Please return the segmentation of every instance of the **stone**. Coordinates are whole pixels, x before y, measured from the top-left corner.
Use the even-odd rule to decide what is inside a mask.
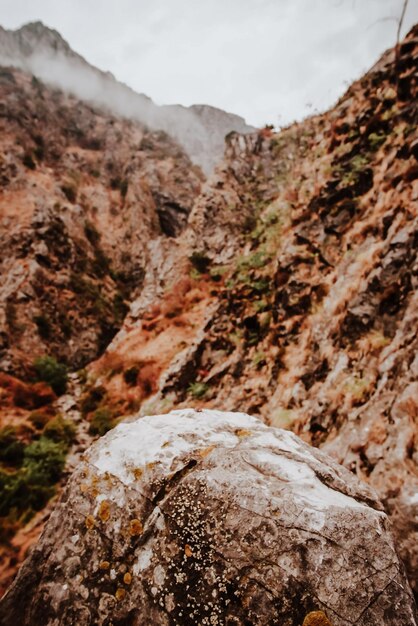
[[[56,507],[40,539],[0,605],[0,622],[5,626],[105,625],[198,625],[365,626],[416,626],[416,607],[395,550],[386,514],[372,489],[320,451],[310,447],[292,433],[264,425],[260,420],[241,413],[185,409],[122,423],[89,448]]]

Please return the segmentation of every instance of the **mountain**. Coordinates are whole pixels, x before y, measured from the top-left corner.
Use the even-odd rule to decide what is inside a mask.
[[[82,367],[100,353],[120,327],[127,309],[127,303],[140,289],[149,254],[148,243],[156,238],[174,238],[184,226],[203,179],[201,172],[164,131],[151,131],[126,119],[117,119],[57,90],[48,89],[38,79],[10,67],[0,72],[0,95],[1,99],[0,172],[1,181],[0,210],[1,229],[0,236],[0,309],[2,313],[2,331],[0,343],[0,363],[3,371],[20,371],[25,368],[28,352],[52,352],[75,367]]]
[[[58,32],[45,26],[42,22],[32,22],[13,32],[0,27],[0,65],[17,67],[34,75],[45,82],[58,87],[82,99],[106,108],[115,114],[137,120],[153,129],[165,131],[181,144],[191,159],[208,174],[222,156],[224,136],[231,131],[245,133],[255,130],[246,124],[243,118],[210,106],[200,105],[185,107],[178,105],[157,106],[151,99],[143,94],[138,94],[126,85],[117,81],[111,73],[102,71],[89,64],[83,57],[73,51],[69,45]]]
[[[33,541],[50,509],[43,509],[57,485],[64,483],[90,441],[133,413],[152,415],[183,407],[249,412],[269,424],[291,430],[329,454],[376,490],[391,520],[397,548],[417,595],[418,395],[417,391],[418,107],[416,75],[418,67],[418,27],[414,27],[397,50],[389,50],[363,78],[353,84],[332,109],[275,133],[267,128],[250,134],[228,133],[224,159],[205,183],[186,155],[165,134],[150,132],[135,123],[118,119],[45,85],[20,70],[2,70],[1,191],[3,336],[0,421],[4,449],[0,485],[9,498],[0,510],[3,546],[2,580],[9,580],[27,545]],[[111,302],[124,303],[130,310],[110,319]],[[71,373],[65,387],[61,364],[43,355],[68,363]],[[71,319],[67,338],[58,312]],[[100,334],[104,321],[112,331]]]

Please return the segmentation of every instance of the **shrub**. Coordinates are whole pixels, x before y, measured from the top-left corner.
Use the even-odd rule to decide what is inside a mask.
[[[95,226],[91,222],[87,220],[84,225],[84,231],[85,235],[88,240],[93,246],[97,246],[99,244],[101,236],[100,235]]]
[[[28,445],[24,451],[23,465],[17,472],[11,473],[0,471],[0,516],[6,516],[14,512],[14,518],[25,514],[26,520],[36,511],[42,509],[55,491],[55,484],[61,476],[65,463],[65,451],[62,444],[58,444],[42,436],[39,440]]]
[[[32,155],[28,153],[26,153],[23,157],[22,161],[26,168],[27,167],[28,169],[35,170],[36,168],[36,164],[34,160]]]
[[[84,417],[90,413],[96,410],[98,406],[105,396],[106,392],[103,386],[90,388],[83,396],[81,402],[81,411]]]
[[[106,254],[105,254],[101,248],[97,247],[94,250],[94,259],[92,263],[92,270],[98,277],[102,278],[109,272],[110,268],[110,261]]]
[[[375,151],[376,150],[386,141],[386,137],[384,134],[380,133],[371,133],[368,137],[369,147],[370,145],[371,150]]]
[[[121,293],[117,292],[113,299],[112,306],[114,318],[117,323],[122,323],[127,314],[129,310],[129,306],[126,303]]]
[[[45,315],[41,314],[34,317],[34,321],[37,326],[39,335],[43,339],[49,339],[51,335],[51,324],[49,320]]]
[[[57,362],[57,361],[54,357],[44,356],[36,359],[34,363],[34,367],[38,381],[43,381],[50,385],[54,392],[58,395],[65,393],[67,386],[67,369],[65,365]]]
[[[23,461],[24,445],[17,437],[15,428],[11,426],[6,426],[0,430],[0,461],[16,467],[20,465]]]
[[[103,407],[96,410],[93,415],[89,429],[90,434],[102,436],[103,435],[114,427],[115,424],[111,412],[107,407]]]
[[[139,371],[139,367],[137,366],[133,366],[123,372],[123,377],[127,385],[131,386],[135,386],[137,383]]]
[[[31,423],[38,430],[42,430],[46,425],[53,417],[49,411],[44,409],[45,410],[39,409],[41,410],[36,410],[31,412],[28,418]]]
[[[194,251],[189,259],[193,266],[198,272],[202,273],[206,273],[210,265],[211,261],[204,252],[198,251]]]
[[[194,382],[189,385],[188,389],[188,393],[193,397],[197,399],[202,399],[206,395],[209,390],[209,387],[206,383],[202,382]]]
[[[74,424],[71,420],[65,419],[60,415],[58,415],[47,423],[43,431],[43,436],[57,443],[62,443],[67,449],[73,442],[75,437],[76,429]]]

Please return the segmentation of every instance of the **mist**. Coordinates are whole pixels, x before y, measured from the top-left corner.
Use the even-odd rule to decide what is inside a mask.
[[[135,120],[151,129],[163,130],[176,140],[185,150],[193,162],[199,165],[207,175],[212,171],[216,163],[222,158],[224,147],[224,135],[232,130],[243,132],[252,130],[242,118],[211,107],[184,107],[180,105],[157,106],[148,96],[136,92],[126,85],[117,81],[111,73],[102,71],[92,66],[82,57],[74,52],[58,33],[39,23],[28,24],[18,31],[0,30],[0,64],[13,66],[32,74],[45,83],[55,86],[82,99],[107,110],[114,114]],[[216,118],[216,124],[211,124],[211,117]]]

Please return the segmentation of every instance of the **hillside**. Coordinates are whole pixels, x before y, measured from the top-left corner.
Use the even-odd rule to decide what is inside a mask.
[[[417,98],[418,30],[416,26],[400,46],[398,60],[392,49],[360,80],[353,84],[332,110],[275,133],[268,128],[245,136],[234,133],[227,135],[225,158],[199,192],[201,177],[170,140],[115,118],[111,125],[102,114],[60,93],[56,97],[67,104],[64,115],[50,116],[40,136],[66,137],[61,120],[74,119],[83,124],[81,137],[65,141],[59,166],[36,154],[37,142],[28,136],[34,120],[21,129],[28,102],[36,102],[36,89],[51,91],[19,72],[6,70],[2,77],[13,106],[2,120],[9,133],[8,144],[2,135],[3,168],[7,183],[0,197],[4,230],[2,276],[16,266],[14,277],[37,262],[42,267],[42,287],[52,282],[57,297],[47,311],[49,336],[43,338],[42,298],[36,290],[26,305],[15,277],[8,284],[16,289],[3,326],[7,344],[2,365],[13,373],[46,352],[68,363],[73,371],[92,360],[85,370],[71,377],[67,396],[46,398],[45,383],[3,376],[1,423],[7,425],[12,414],[16,429],[9,444],[29,447],[40,441],[67,439],[68,471],[85,445],[119,420],[138,410],[147,415],[187,406],[247,412],[263,418],[266,423],[292,430],[306,441],[321,448],[376,489],[392,521],[398,549],[416,594],[418,551],[416,520],[418,511],[417,384],[418,110]],[[39,251],[22,243],[22,228],[15,234],[16,216],[34,232],[34,182],[39,210],[58,202],[71,208],[57,211],[61,220],[68,219],[72,256],[58,259],[65,243],[54,234]],[[121,299],[131,305],[126,318],[111,319],[112,331],[99,340],[106,307],[90,313],[88,303],[97,303],[97,290],[106,290],[106,303],[114,298],[123,283],[128,286]],[[83,271],[96,289],[88,301],[67,278],[68,257],[76,265],[80,248],[86,256]],[[61,305],[77,319],[71,338],[80,351],[69,352],[61,321],[52,317]],[[18,511],[18,515],[3,511],[3,535],[8,542],[32,511]],[[61,189],[72,168],[78,173],[76,196],[82,208]],[[22,548],[38,530],[32,528],[15,536],[15,560],[22,558]],[[9,548],[2,565],[6,580],[14,566]],[[104,254],[109,259],[104,276],[92,269]],[[95,331],[94,348],[86,352],[84,334]],[[105,161],[111,162],[120,183],[112,183],[115,174],[106,174]],[[61,474],[48,476],[48,497]],[[98,177],[87,168],[96,168],[98,154],[104,161]],[[106,146],[90,147],[83,143],[101,137]],[[37,403],[43,407],[44,422],[33,416]],[[57,413],[76,423],[70,438],[69,429]],[[15,109],[19,93],[26,98],[24,110]],[[4,303],[10,296],[5,285],[0,287]],[[10,332],[10,319],[20,327]],[[98,197],[106,198],[94,212]],[[45,497],[33,506],[42,509]],[[16,406],[19,394],[27,399]]]
[[[131,309],[139,316],[128,316],[124,328],[101,359],[90,367],[91,376],[106,392],[101,402],[127,412],[126,398],[136,399],[144,414],[190,405],[248,412],[274,425],[292,429],[309,442],[321,447],[376,488],[392,518],[400,551],[410,569],[411,580],[416,580],[417,538],[414,521],[417,511],[417,384],[416,380],[417,320],[417,287],[418,155],[416,81],[418,32],[415,28],[401,47],[399,80],[394,71],[394,52],[388,52],[366,76],[352,86],[333,110],[275,134],[267,131],[245,137],[233,135],[228,140],[224,165],[209,182],[195,204],[183,240],[184,252],[173,259],[173,271],[166,275],[171,287],[150,302],[148,290]],[[178,282],[178,267],[183,263],[183,278]],[[142,404],[151,389],[156,392]]]
[[[1,106],[1,178],[0,215],[2,230],[0,239],[1,259],[0,295],[3,328],[0,352],[0,364],[4,371],[21,371],[27,362],[26,354],[51,351],[73,367],[81,367],[94,358],[109,342],[122,323],[129,301],[140,288],[148,256],[147,245],[150,240],[160,237],[174,237],[184,226],[203,177],[175,143],[162,132],[152,132],[134,123],[114,118],[58,91],[52,91],[37,80],[17,70],[6,69],[0,74]]]
[[[17,67],[34,75],[45,82],[99,106],[105,107],[114,114],[133,119],[155,130],[164,130],[169,134],[182,146],[193,162],[199,165],[206,173],[210,173],[218,161],[222,158],[224,137],[230,130],[245,133],[254,130],[241,117],[207,105],[196,105],[189,107],[178,105],[157,106],[147,95],[137,93],[126,85],[117,81],[112,74],[99,70],[90,64],[80,55],[73,51],[69,45],[58,32],[45,26],[42,22],[32,22],[15,31],[5,30],[0,25],[0,65]]]

